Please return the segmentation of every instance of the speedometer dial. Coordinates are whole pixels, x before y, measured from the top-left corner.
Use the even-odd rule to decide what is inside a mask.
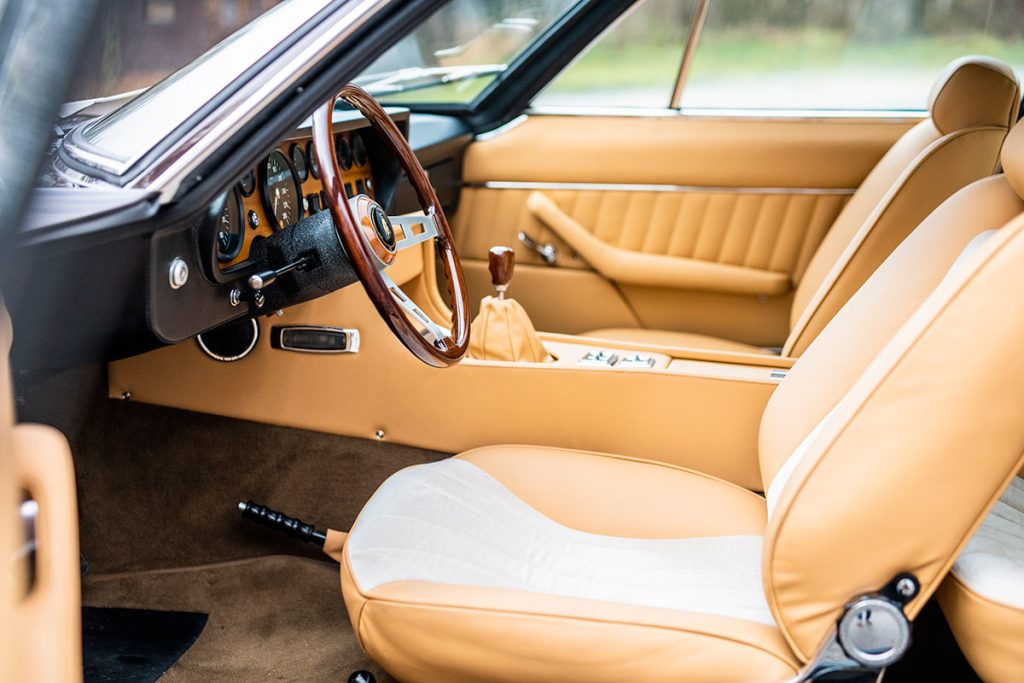
[[[260,178],[263,203],[274,231],[279,230],[295,223],[302,217],[300,184],[287,157],[279,151],[271,153],[260,166]]]

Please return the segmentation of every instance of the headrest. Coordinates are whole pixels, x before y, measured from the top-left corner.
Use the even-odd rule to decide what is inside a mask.
[[[1011,130],[1004,140],[1000,157],[1001,164],[1007,180],[1018,196],[1024,198],[1024,125],[1018,123]]]
[[[930,116],[936,128],[944,135],[963,129],[984,126],[1003,126],[1009,128],[1016,120],[1020,105],[1020,88],[1013,70],[1003,62],[992,58],[977,56],[968,56],[952,61],[933,86],[929,99]]]

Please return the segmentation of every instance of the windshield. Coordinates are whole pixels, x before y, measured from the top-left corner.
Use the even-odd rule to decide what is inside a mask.
[[[577,4],[577,0],[453,0],[375,61],[355,82],[386,103],[402,104],[423,103],[468,103],[478,95],[511,63],[524,52],[568,10]]]
[[[71,99],[78,100],[100,98],[147,88],[194,60],[211,48],[276,5],[280,0],[105,0],[97,4],[93,37],[77,66],[72,85]]]
[[[172,132],[190,115],[240,77],[244,71],[271,51],[286,38],[305,24],[327,4],[329,0],[289,0],[270,9],[169,77],[150,88],[116,111],[86,126],[75,134],[75,155],[88,154],[87,162],[106,167],[113,172],[120,172]],[[102,82],[115,88],[139,84],[130,79],[153,78],[159,72],[148,72],[144,69],[130,69],[119,72],[120,76]],[[208,5],[234,5],[226,0],[212,3],[170,3],[175,6]],[[116,4],[148,5],[153,3],[128,2]]]

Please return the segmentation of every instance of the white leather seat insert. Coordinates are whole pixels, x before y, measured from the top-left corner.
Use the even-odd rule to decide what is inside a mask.
[[[996,602],[1024,610],[1024,479],[1016,477],[973,536],[954,564],[953,573],[965,584],[978,594]]]
[[[352,574],[364,594],[385,583],[410,580],[536,592],[555,595],[721,615],[775,625],[765,600],[761,577],[762,537],[754,535],[664,539],[621,538],[583,532],[563,526],[533,509],[502,484],[474,464],[456,458],[404,470],[387,480],[364,508],[346,543]]]

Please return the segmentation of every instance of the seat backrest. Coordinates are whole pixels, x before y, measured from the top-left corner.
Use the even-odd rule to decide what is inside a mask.
[[[769,606],[795,653],[806,659],[826,634],[846,601],[855,594],[880,588],[900,571],[912,571],[922,583],[922,594],[907,607],[912,618],[934,590],[970,534],[1019,467],[1024,440],[1024,256],[1024,126],[1017,126],[1008,137],[1001,156],[1006,173],[975,182],[946,200],[896,250],[817,337],[773,395],[762,418],[759,457],[770,509],[762,570]],[[996,228],[1000,231],[957,262],[979,234]]]
[[[929,117],[906,133],[875,166],[837,218],[810,261],[796,289],[791,312],[791,332],[783,348],[783,355],[800,356],[837,312],[904,238],[942,201],[967,184],[996,172],[1002,139],[1015,120],[1020,106],[1020,88],[1012,69],[1000,61],[982,57],[965,57],[950,64],[936,83],[929,100]]]

